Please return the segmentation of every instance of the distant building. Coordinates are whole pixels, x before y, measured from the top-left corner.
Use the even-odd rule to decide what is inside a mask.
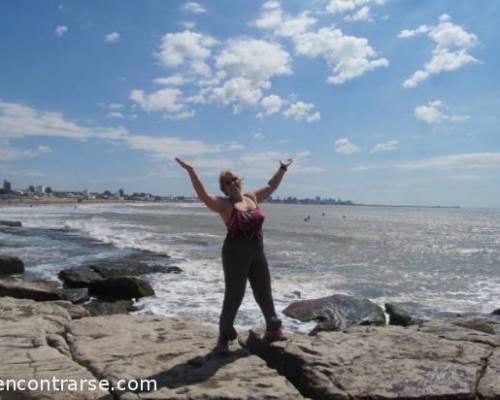
[[[3,191],[7,193],[10,193],[12,190],[11,182],[10,182],[5,179],[4,178],[3,185]]]
[[[36,193],[44,193],[45,189],[46,188],[42,185],[36,185],[35,190]]]

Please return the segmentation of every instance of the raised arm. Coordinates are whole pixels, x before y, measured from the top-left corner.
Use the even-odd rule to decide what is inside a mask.
[[[256,190],[250,193],[254,195],[257,203],[260,203],[270,196],[278,187],[280,184],[284,175],[287,170],[288,166],[292,163],[293,159],[287,159],[280,161],[280,166],[276,172],[273,176],[269,181],[267,185],[262,188]]]
[[[189,164],[179,158],[175,158],[178,164],[187,171],[189,175],[194,189],[196,193],[200,199],[210,210],[220,213],[224,205],[224,201],[221,199],[214,196],[207,192],[204,186],[193,167]]]

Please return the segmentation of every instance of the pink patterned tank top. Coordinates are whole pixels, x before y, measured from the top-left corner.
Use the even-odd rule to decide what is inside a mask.
[[[265,218],[265,216],[261,209],[257,208],[245,211],[239,210],[233,207],[232,213],[230,217],[226,222],[227,230],[228,230],[227,237],[232,238],[242,238],[263,240],[263,232],[262,228]]]

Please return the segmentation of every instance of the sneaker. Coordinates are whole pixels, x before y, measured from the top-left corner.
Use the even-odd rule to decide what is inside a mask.
[[[287,340],[287,338],[284,333],[282,328],[281,327],[277,329],[272,331],[266,331],[264,336],[263,339],[266,343],[268,343]]]

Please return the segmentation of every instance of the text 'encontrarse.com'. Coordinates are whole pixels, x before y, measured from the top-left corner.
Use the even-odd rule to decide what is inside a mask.
[[[29,391],[52,392],[63,392],[68,391],[73,392],[82,391],[80,392],[93,391],[121,391],[144,392],[157,391],[157,382],[153,379],[128,380],[122,379],[113,384],[107,380],[89,379],[63,379],[54,377],[50,379],[0,379],[0,399],[2,397],[1,392],[8,391]]]

